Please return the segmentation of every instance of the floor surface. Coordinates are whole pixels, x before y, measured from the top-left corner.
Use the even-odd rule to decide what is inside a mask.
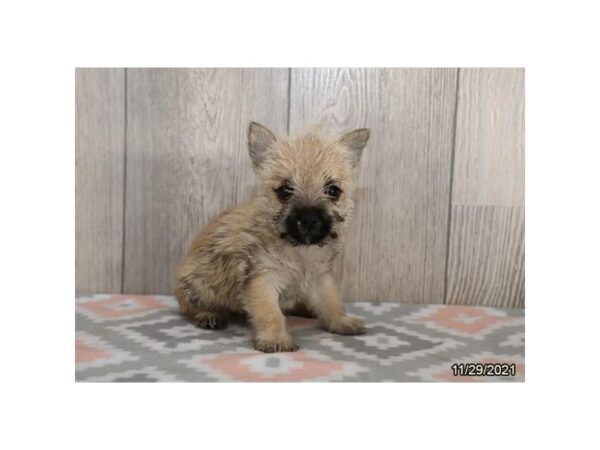
[[[250,326],[243,320],[232,321],[225,330],[205,330],[197,328],[178,313],[175,298],[167,296],[97,295],[76,298],[76,381],[142,382],[247,381],[257,382],[340,381],[392,382],[401,381],[524,381],[524,312],[520,309],[502,309],[481,307],[434,305],[401,305],[394,303],[355,303],[347,305],[348,314],[364,318],[368,331],[364,336],[339,336],[321,330],[316,320],[297,317],[287,317],[288,329],[301,349],[293,353],[264,354],[252,349]],[[462,375],[453,374],[452,364],[467,364],[454,369],[463,371]],[[486,371],[489,376],[466,376],[469,371],[475,374]]]

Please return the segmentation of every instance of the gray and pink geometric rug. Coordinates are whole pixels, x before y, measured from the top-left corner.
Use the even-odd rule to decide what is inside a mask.
[[[170,296],[108,295],[98,294],[76,298],[76,381],[95,382],[243,382],[363,381],[374,382],[422,381],[442,382],[524,381],[524,310],[516,309],[438,305],[402,305],[394,303],[347,303],[348,314],[364,318],[368,331],[365,336],[339,336],[318,329],[317,320],[297,317],[287,317],[288,329],[301,349],[293,353],[265,354],[252,349],[250,326],[242,319],[231,321],[225,330],[206,330],[197,328],[178,313],[176,300]],[[505,364],[514,369],[514,375],[499,376],[491,364]],[[487,376],[466,376],[465,372],[475,373],[474,366],[489,372]],[[455,374],[454,364],[473,365],[463,367],[463,375]]]

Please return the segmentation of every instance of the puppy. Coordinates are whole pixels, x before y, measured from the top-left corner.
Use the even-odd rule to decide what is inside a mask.
[[[302,311],[316,316],[325,330],[344,335],[364,334],[366,330],[361,321],[346,314],[331,273],[333,263],[339,252],[353,207],[352,197],[354,172],[369,138],[369,129],[356,129],[337,139],[329,139],[309,133],[298,138],[279,138],[262,125],[251,122],[248,131],[249,154],[260,182],[260,193],[251,201],[229,210],[214,218],[194,240],[187,254],[177,269],[175,290],[181,312],[192,320],[198,327],[216,329],[225,327],[230,313],[247,315],[255,329],[254,348],[264,352],[296,351],[297,347],[286,329],[284,312]]]

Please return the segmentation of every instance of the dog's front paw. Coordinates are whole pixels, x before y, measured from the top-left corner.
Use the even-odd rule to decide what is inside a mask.
[[[254,348],[259,351],[267,353],[282,352],[293,352],[297,351],[299,347],[292,341],[291,337],[284,337],[286,338],[274,339],[269,339],[259,338],[255,339],[254,344]]]
[[[336,334],[347,335],[358,335],[365,334],[367,330],[363,322],[359,319],[354,317],[348,316],[343,316],[339,318],[328,323],[324,328],[328,331]]]

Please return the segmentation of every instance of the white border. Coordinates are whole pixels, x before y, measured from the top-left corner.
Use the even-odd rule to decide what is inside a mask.
[[[3,344],[3,448],[23,447],[100,448],[278,447],[295,448],[457,448],[584,447],[595,441],[596,414],[586,408],[598,400],[597,372],[598,312],[598,180],[599,162],[598,115],[600,76],[595,42],[600,41],[594,2],[533,2],[423,1],[412,3],[373,1],[235,2],[133,1],[57,2],[14,2],[2,9],[0,32],[3,65],[0,77],[2,201]],[[526,66],[527,188],[527,381],[523,384],[316,384],[278,385],[224,384],[102,385],[73,383],[74,127],[73,66],[522,66]]]

